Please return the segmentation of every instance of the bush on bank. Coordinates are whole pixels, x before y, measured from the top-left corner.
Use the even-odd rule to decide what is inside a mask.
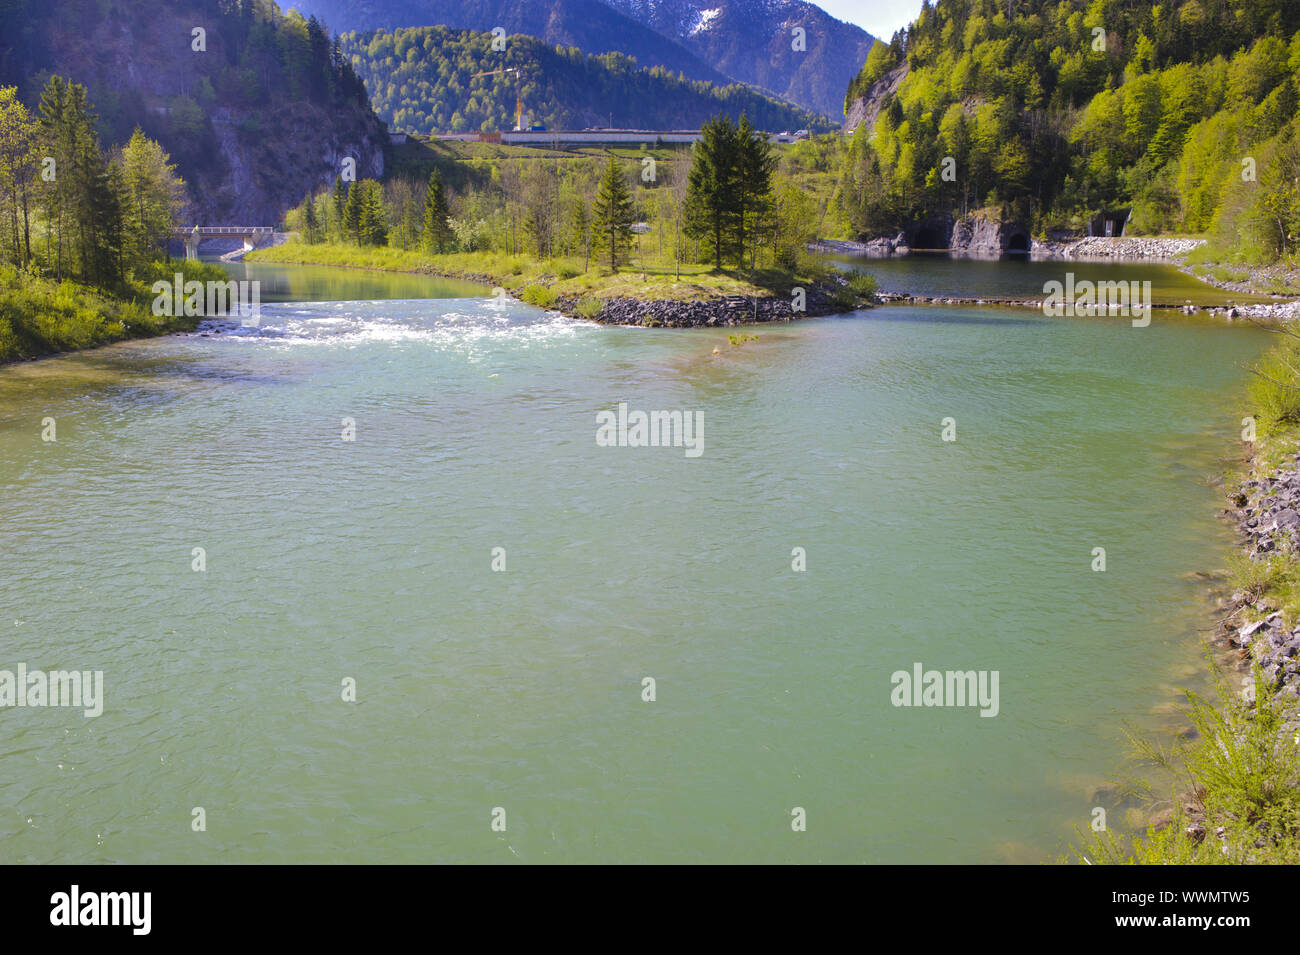
[[[129,338],[146,337],[195,327],[196,318],[154,316],[152,284],[160,279],[171,282],[179,272],[183,281],[226,281],[230,276],[218,266],[206,263],[158,261],[129,278],[120,288],[109,290],[90,287],[65,278],[60,282],[31,270],[20,270],[11,265],[0,266],[0,362],[42,357],[68,351],[94,347]]]

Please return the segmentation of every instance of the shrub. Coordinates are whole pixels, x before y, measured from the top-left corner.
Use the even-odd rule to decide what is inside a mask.
[[[860,297],[869,299],[874,296],[878,289],[877,281],[872,275],[860,272],[855,272],[848,277],[848,286]]]
[[[1274,683],[1255,669],[1253,703],[1232,692],[1224,675],[1219,673],[1219,706],[1189,692],[1186,713],[1196,732],[1192,740],[1170,749],[1131,735],[1136,755],[1166,770],[1173,778],[1173,816],[1162,829],[1151,825],[1128,839],[1110,832],[1081,834],[1081,843],[1070,855],[1088,864],[1225,864],[1296,863],[1300,858],[1300,789],[1295,784],[1300,774],[1300,750],[1291,721],[1296,716],[1294,706],[1274,696]],[[1200,812],[1194,817],[1186,810],[1190,800]]]
[[[587,296],[581,298],[574,310],[580,316],[589,319],[595,320],[603,308],[603,301],[594,297]]]
[[[1300,422],[1300,342],[1293,339],[1288,339],[1267,354],[1253,370],[1255,374],[1250,387],[1250,393],[1253,404],[1258,409],[1260,422],[1266,426],[1295,424]]]
[[[520,294],[520,298],[527,303],[543,308],[549,308],[553,307],[558,297],[558,293],[548,287],[534,284],[525,287]]]

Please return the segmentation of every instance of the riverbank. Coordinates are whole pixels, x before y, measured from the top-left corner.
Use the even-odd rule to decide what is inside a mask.
[[[149,286],[159,278],[172,282],[179,271],[187,280],[225,280],[229,277],[216,266],[193,262],[154,262],[152,273],[115,292],[98,289],[65,279],[61,281],[6,266],[0,268],[0,364],[46,357],[66,352],[87,349],[131,338],[150,337],[194,328],[199,319],[195,317],[154,315],[151,306],[154,296]]]
[[[1257,295],[1288,296],[1300,296],[1300,266],[1284,263],[1276,263],[1260,266],[1226,265],[1215,261],[1182,263],[1179,267],[1181,271],[1219,289]]]
[[[1153,310],[1174,311],[1184,314],[1204,314],[1229,320],[1251,319],[1267,323],[1278,323],[1300,320],[1300,299],[1273,303],[1202,305],[1170,301],[1154,301],[1149,305]],[[1026,308],[1042,311],[1047,300],[992,297],[914,295],[884,291],[876,293],[876,299],[881,305],[899,304],[937,306],[994,306]],[[1103,309],[1098,313],[1101,318],[1106,314]],[[1116,315],[1126,314],[1117,310]]]
[[[1202,313],[1230,320],[1247,319],[1282,323],[1300,318],[1300,272],[1283,263],[1259,267],[1236,266],[1232,268],[1190,261],[1210,255],[1205,239],[1182,237],[1089,237],[1069,242],[1033,241],[1029,255],[979,255],[951,253],[925,256],[930,262],[939,259],[1062,263],[1061,273],[1051,277],[1062,281],[1067,271],[1088,271],[1088,265],[1166,265],[1204,285],[1206,290],[1242,293],[1242,301],[1232,295],[1199,296],[1184,289],[1159,291],[1150,304],[1153,309],[1193,314]],[[1044,300],[1032,292],[1009,296],[962,294],[956,286],[944,294],[931,294],[926,288],[891,288],[891,267],[884,265],[875,270],[881,286],[876,297],[879,303],[936,306],[996,306],[1041,309]],[[900,235],[894,239],[877,239],[869,243],[840,240],[819,240],[808,247],[823,254],[845,257],[898,261],[912,255]],[[1296,279],[1295,289],[1288,295],[1288,275]]]
[[[499,288],[516,299],[570,316],[608,324],[660,327],[736,326],[845,312],[873,305],[875,285],[869,276],[852,276],[810,265],[799,274],[773,269],[744,272],[712,271],[699,265],[683,266],[681,270],[629,267],[614,274],[598,267],[584,270],[579,260],[539,260],[484,252],[429,255],[413,250],[290,242],[248,253],[244,260],[251,263],[319,265],[442,276]]]
[[[1090,236],[1072,240],[1030,239],[1028,249],[1021,252],[1036,260],[1130,261],[1142,262],[1176,260],[1205,245],[1206,239],[1182,237],[1112,237]],[[819,239],[809,244],[810,251],[832,254],[883,257],[908,255],[914,251],[908,243],[906,234],[901,232],[893,236],[882,236],[866,241]],[[967,251],[950,253],[957,257],[974,258],[998,257],[1007,253],[994,246],[987,252]]]
[[[1206,647],[1219,695],[1216,703],[1189,693],[1187,711],[1193,727],[1171,748],[1138,739],[1138,756],[1172,774],[1178,783],[1173,798],[1164,801],[1152,793],[1142,833],[1125,844],[1108,833],[1095,836],[1078,854],[1084,862],[1160,864],[1300,864],[1300,370],[1300,340],[1281,329],[1288,336],[1254,367],[1251,397],[1254,414],[1243,421],[1244,458],[1241,471],[1229,477],[1226,516],[1238,534],[1238,550],[1228,557],[1227,588],[1218,598],[1217,618]]]

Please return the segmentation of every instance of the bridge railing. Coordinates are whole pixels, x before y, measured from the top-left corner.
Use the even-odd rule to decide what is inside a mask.
[[[259,234],[263,233],[270,234],[274,232],[273,227],[198,227],[197,230],[200,235],[238,235]],[[196,227],[176,227],[171,231],[176,235],[193,235]]]

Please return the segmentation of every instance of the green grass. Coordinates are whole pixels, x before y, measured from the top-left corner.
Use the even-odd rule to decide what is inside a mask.
[[[103,345],[129,338],[146,337],[195,327],[197,318],[154,316],[151,307],[154,296],[149,286],[160,277],[170,281],[180,271],[186,280],[229,280],[229,275],[217,266],[191,262],[158,262],[117,290],[110,291],[92,288],[66,279],[59,281],[10,266],[0,266],[0,362],[28,359]]]
[[[540,295],[528,289],[542,285],[554,294],[554,298],[574,296],[602,301],[613,298],[681,301],[708,300],[726,296],[788,296],[795,286],[812,284],[828,274],[811,256],[803,260],[794,272],[772,268],[746,272],[712,269],[709,265],[689,264],[676,269],[671,265],[635,263],[614,272],[594,261],[585,272],[582,259],[570,258],[540,260],[522,256],[508,256],[493,252],[460,252],[440,255],[391,247],[358,247],[349,245],[291,242],[250,253],[245,261],[313,264],[434,274],[481,281],[506,288],[518,294]],[[875,286],[869,275],[857,279],[859,287]],[[849,291],[850,298],[860,293]]]
[[[602,309],[603,303],[600,299],[592,297],[583,297],[579,301],[574,309],[575,313],[581,317],[589,319],[595,319]]]
[[[1286,336],[1255,365],[1250,386],[1250,398],[1256,414],[1261,434],[1267,437],[1280,431],[1300,425],[1300,339]]]
[[[552,308],[559,296],[553,289],[542,285],[529,285],[522,290],[519,297],[527,303],[546,309]]]
[[[1084,835],[1064,860],[1095,864],[1295,864],[1300,862],[1300,738],[1288,724],[1297,704],[1276,700],[1267,682],[1256,672],[1254,679],[1255,704],[1251,706],[1222,676],[1219,685],[1219,705],[1188,692],[1185,712],[1196,731],[1196,738],[1169,748],[1134,737],[1137,755],[1171,775],[1170,803],[1173,817],[1163,829],[1152,826],[1129,838],[1111,830]]]
[[[878,285],[876,279],[871,274],[856,272],[848,276],[848,286],[854,293],[863,298],[870,298],[878,291]]]

